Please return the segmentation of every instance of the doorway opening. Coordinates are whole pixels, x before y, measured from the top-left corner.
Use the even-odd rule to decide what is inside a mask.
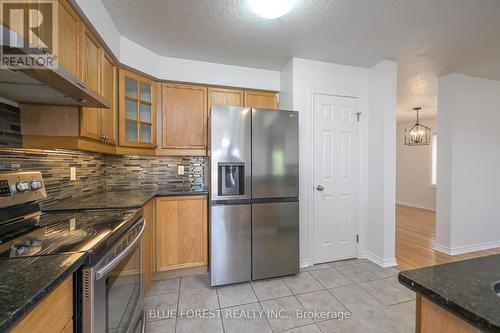
[[[433,265],[446,260],[441,253],[434,250],[434,243],[436,227],[436,212],[437,160],[437,142],[438,138],[437,127],[437,118],[435,114],[422,118],[419,122],[431,129],[429,145],[407,145],[405,141],[405,132],[415,124],[415,119],[405,117],[398,120],[396,135],[396,221],[396,261],[401,270],[409,269]]]

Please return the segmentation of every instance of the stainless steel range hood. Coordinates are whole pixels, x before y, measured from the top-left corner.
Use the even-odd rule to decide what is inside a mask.
[[[49,105],[80,106],[106,108],[110,108],[111,103],[97,92],[89,87],[61,66],[57,68],[9,69],[0,69],[0,97],[19,103],[44,104]],[[21,48],[16,48],[16,52],[18,51],[27,54],[33,54],[32,48],[28,51]],[[13,32],[4,26],[0,26],[1,30]]]
[[[79,106],[110,108],[110,102],[63,69],[32,69],[22,70],[0,69],[0,96],[9,100],[20,103],[24,103],[54,105]]]

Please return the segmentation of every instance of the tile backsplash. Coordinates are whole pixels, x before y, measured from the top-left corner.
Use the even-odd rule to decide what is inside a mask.
[[[204,158],[198,157],[150,157],[128,156],[106,156],[106,164],[107,186],[128,189],[132,188],[151,187],[166,186],[170,187],[183,186],[204,186]],[[178,175],[178,166],[184,166],[184,175]]]
[[[201,186],[205,185],[205,159],[200,157],[162,157],[112,156],[86,152],[55,150],[32,150],[12,148],[0,148],[0,170],[7,171],[15,170],[32,171],[41,171],[45,181],[48,194],[48,202],[70,197],[77,197],[108,188],[132,189],[136,188]],[[69,177],[70,167],[76,167],[78,178],[74,181],[70,181]],[[184,175],[177,174],[179,164],[184,166]]]
[[[4,103],[0,102],[0,147],[21,147],[22,141],[20,129],[20,112],[18,108]]]
[[[0,169],[6,171],[12,170],[27,171],[41,171],[44,178],[48,196],[47,201],[59,200],[64,198],[81,196],[94,191],[102,190],[106,185],[106,178],[105,157],[104,155],[70,151],[43,151],[19,149],[0,149]],[[70,167],[76,167],[77,173],[77,179],[74,181],[70,181],[69,172]]]

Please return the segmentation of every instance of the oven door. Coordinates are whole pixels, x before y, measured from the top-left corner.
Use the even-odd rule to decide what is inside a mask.
[[[102,260],[94,266],[83,269],[83,332],[94,333],[109,332],[138,333],[143,332],[145,323],[144,316],[143,255],[142,237],[146,222],[142,219],[131,227],[123,237],[119,240]]]

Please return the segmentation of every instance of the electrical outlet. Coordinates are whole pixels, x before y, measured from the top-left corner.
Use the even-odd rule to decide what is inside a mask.
[[[184,167],[185,166],[179,165],[178,166],[178,175],[183,175],[185,174]]]
[[[70,181],[75,181],[76,179],[76,167],[70,167]]]

